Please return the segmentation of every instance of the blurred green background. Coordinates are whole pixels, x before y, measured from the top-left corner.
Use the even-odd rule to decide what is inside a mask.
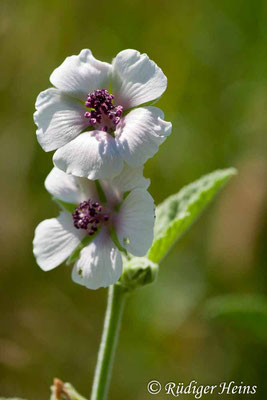
[[[32,400],[47,400],[53,377],[72,382],[85,397],[89,395],[100,337],[106,301],[106,290],[91,291],[72,283],[70,267],[62,266],[48,273],[42,272],[36,264],[32,254],[33,229],[40,221],[57,215],[57,210],[42,184],[52,166],[50,153],[45,153],[37,143],[32,117],[36,95],[49,86],[49,74],[69,55],[79,53],[82,48],[90,48],[98,59],[109,61],[122,49],[133,48],[146,53],[162,68],[169,80],[168,89],[158,104],[165,112],[165,118],[173,122],[173,132],[154,158],[146,163],[145,175],[151,179],[150,191],[157,204],[187,183],[214,169],[235,166],[240,172],[219,195],[206,212],[162,263],[157,283],[134,293],[127,303],[109,399],[150,399],[145,387],[148,381],[155,378],[163,384],[170,381],[189,383],[193,378],[204,385],[233,380],[259,386],[255,399],[265,399],[267,391],[267,313],[265,296],[267,287],[266,210],[267,186],[266,132],[267,112],[267,2],[263,0],[168,0],[141,0],[104,2],[45,0],[2,0],[0,7],[1,74],[0,78],[1,158],[1,217],[0,394],[7,396],[17,396]]]

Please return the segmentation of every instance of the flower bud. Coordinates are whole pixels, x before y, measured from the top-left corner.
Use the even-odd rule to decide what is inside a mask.
[[[133,257],[129,258],[125,256],[123,258],[123,272],[121,277],[117,284],[121,285],[125,290],[130,291],[137,288],[137,287],[141,287],[151,283],[155,281],[157,277],[158,273],[158,264],[154,263],[145,257]]]

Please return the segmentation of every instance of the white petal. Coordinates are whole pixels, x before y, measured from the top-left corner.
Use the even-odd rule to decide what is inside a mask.
[[[136,189],[128,195],[123,203],[116,217],[115,226],[116,231],[120,244],[132,254],[136,256],[144,256],[151,246],[153,238],[154,216],[154,204],[153,199],[147,191],[143,189]]]
[[[97,289],[101,287],[106,287],[115,283],[119,278],[122,272],[122,260],[121,255],[106,231],[102,229],[101,231],[92,242],[81,251],[79,260],[75,263],[72,274],[72,279],[77,283],[85,286],[90,289]]]
[[[117,149],[114,138],[108,133],[101,131],[93,131],[89,132],[85,132],[66,145],[55,152],[53,159],[55,166],[66,172],[77,176],[86,177],[89,179],[111,178],[119,174],[123,167],[123,161]]]
[[[79,55],[74,55],[66,58],[60,66],[54,70],[50,77],[50,80],[53,85],[62,91],[80,99],[85,101],[89,92],[93,91],[96,89],[109,88],[109,76],[111,68],[111,65],[107,63],[96,60],[89,49],[83,49]]]
[[[78,230],[74,227],[72,218],[70,214],[63,212],[61,212],[59,217],[45,220],[40,223],[36,228],[33,243],[33,251],[39,266],[45,271],[51,270],[61,264],[75,249],[85,234],[85,230]]]
[[[143,107],[132,110],[124,117],[118,125],[115,134],[119,151],[122,157],[129,165],[136,166],[144,164],[148,158],[151,158],[158,150],[160,144],[163,143],[166,138],[171,132],[171,123],[163,120],[164,116],[163,112],[159,109],[155,107]]]
[[[130,191],[136,188],[142,188],[146,189],[148,188],[150,184],[150,180],[145,178],[144,179],[143,172],[144,167],[143,165],[138,167],[132,167],[128,165],[125,165],[122,171],[118,176],[113,179],[112,184],[114,186],[122,193],[124,193],[128,191]]]
[[[51,171],[47,177],[45,181],[45,186],[50,194],[58,199],[68,203],[72,203],[77,204],[81,202],[90,198],[94,200],[94,201],[98,200],[98,194],[95,185],[95,183],[84,178],[81,178],[70,175],[55,167]]]
[[[115,95],[115,103],[123,106],[127,109],[135,106],[140,105],[160,97],[167,87],[167,78],[159,67],[145,54],[141,54],[135,50],[128,49],[120,52],[115,58],[112,63],[112,88]]]
[[[128,165],[124,165],[122,172],[118,176],[111,180],[101,180],[101,185],[104,191],[109,202],[116,204],[116,202],[122,202],[123,194],[134,189],[138,188],[142,188],[147,189],[150,184],[150,180],[143,177],[143,166],[137,167],[132,167]]]
[[[88,122],[84,116],[86,109],[76,100],[61,93],[57,89],[51,88],[40,93],[36,101],[36,111],[34,114],[34,121],[38,127],[37,132],[37,138],[40,144],[45,151],[49,151],[54,150],[64,145],[74,138],[83,130],[88,126]]]

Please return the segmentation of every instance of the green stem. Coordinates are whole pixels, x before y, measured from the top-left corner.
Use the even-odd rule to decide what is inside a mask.
[[[115,352],[117,344],[121,322],[125,301],[128,293],[118,285],[109,286],[108,301],[104,324],[101,342],[99,350],[92,391],[91,400],[106,400],[108,392],[113,364]]]

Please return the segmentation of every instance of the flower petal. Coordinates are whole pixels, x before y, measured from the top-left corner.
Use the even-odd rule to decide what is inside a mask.
[[[41,222],[36,228],[33,243],[33,252],[36,258],[38,265],[45,271],[51,270],[61,264],[74,250],[82,239],[86,231],[78,230],[74,227],[71,215],[65,212],[61,212],[58,218],[47,219]]]
[[[45,186],[47,190],[50,194],[58,199],[63,201],[67,203],[72,203],[77,204],[85,200],[88,200],[89,198],[94,199],[94,201],[98,200],[98,194],[95,185],[95,183],[85,178],[76,177],[68,174],[55,167],[51,171],[45,181]]]
[[[36,106],[36,111],[34,114],[34,121],[38,127],[37,132],[37,138],[40,144],[45,151],[52,151],[64,145],[74,138],[83,130],[87,127],[89,123],[84,116],[85,108],[76,100],[61,93],[57,89],[51,88],[40,93],[37,98],[35,106]]]
[[[131,166],[138,166],[144,164],[147,159],[152,157],[158,150],[160,144],[163,143],[166,138],[171,132],[171,123],[163,120],[164,116],[163,112],[159,109],[155,107],[143,107],[132,110],[124,117],[118,125],[115,134],[115,139],[117,143],[119,151],[123,159]]]
[[[130,191],[136,188],[142,188],[146,189],[149,187],[150,183],[150,179],[144,178],[143,173],[144,166],[143,165],[138,167],[132,167],[128,165],[125,165],[121,173],[113,179],[112,184],[112,186],[116,187],[121,193],[126,193],[124,192]]]
[[[50,77],[50,80],[53,85],[62,91],[71,95],[81,100],[86,100],[88,93],[96,89],[109,88],[109,76],[111,68],[111,65],[105,62],[102,62],[95,59],[89,49],[83,49],[79,55],[74,55],[66,58],[60,66],[54,70]]]
[[[167,87],[167,78],[159,67],[145,54],[141,54],[135,50],[130,49],[119,52],[112,63],[112,88],[115,95],[116,104],[120,104],[127,109],[140,105],[160,97]]]
[[[122,246],[132,254],[136,256],[144,256],[151,246],[153,238],[154,216],[154,201],[150,194],[145,189],[135,189],[128,195],[122,204],[118,214],[116,215],[115,227],[119,242]]]
[[[147,189],[150,184],[150,179],[144,178],[143,173],[143,166],[137,167],[132,167],[128,165],[124,165],[122,172],[112,180],[101,180],[101,185],[109,202],[115,204],[121,202],[123,198],[123,194],[136,188],[142,188]]]
[[[56,151],[53,158],[54,164],[59,168],[67,173],[91,179],[111,178],[119,174],[123,167],[123,161],[117,149],[115,141],[113,137],[104,131],[92,131],[90,132],[84,132],[72,141]]]
[[[106,230],[102,229],[101,231],[92,242],[81,251],[79,260],[75,263],[72,274],[73,281],[90,289],[97,289],[101,287],[106,287],[115,283],[119,278],[122,272],[122,259],[120,253],[110,238]]]

